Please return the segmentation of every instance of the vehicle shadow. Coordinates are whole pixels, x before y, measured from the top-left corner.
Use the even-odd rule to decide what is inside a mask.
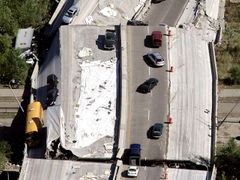
[[[152,63],[151,62],[146,54],[145,56],[144,54],[143,58],[144,62],[150,67],[154,68],[158,68],[160,67],[156,66]]]
[[[136,92],[143,94],[147,94],[149,92],[145,90],[147,89],[145,88],[144,87],[144,83],[141,84],[137,87]]]
[[[126,177],[127,178],[128,177],[127,172],[127,170],[123,170],[125,171],[122,171],[121,175],[122,177]]]
[[[151,134],[153,127],[152,125],[148,130],[146,134],[148,139],[152,139]]]
[[[98,49],[105,50],[106,50],[104,47],[104,43],[105,35],[98,35],[98,37],[96,41],[96,46],[97,44]]]
[[[123,164],[129,164],[128,160],[129,162],[130,149],[125,149],[123,154],[121,158]]]
[[[144,40],[144,46],[150,48],[152,48],[152,36],[151,35],[147,35],[145,39]]]
[[[162,2],[166,0],[160,0],[156,1],[152,0],[151,3],[153,4],[157,4]]]

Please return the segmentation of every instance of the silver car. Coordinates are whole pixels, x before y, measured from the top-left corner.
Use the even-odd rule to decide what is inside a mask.
[[[149,59],[155,66],[160,66],[158,67],[163,66],[165,65],[165,63],[164,58],[161,56],[159,52],[150,52],[152,53],[148,53],[147,55]]]
[[[79,10],[80,9],[75,6],[73,6],[69,9],[68,10],[64,15],[62,19],[64,23],[69,24],[71,23],[77,14]]]

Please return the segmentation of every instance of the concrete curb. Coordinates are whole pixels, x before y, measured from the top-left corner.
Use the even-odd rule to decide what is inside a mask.
[[[128,87],[128,82],[127,63],[127,50],[126,31],[126,26],[122,26],[121,24],[120,28],[121,40],[121,65],[120,63],[121,69],[121,109],[121,117],[119,137],[119,149],[124,148],[125,143],[126,126],[128,111],[128,95],[127,91]]]
[[[137,20],[135,19],[140,20],[141,20],[143,15],[144,15],[150,6],[151,5],[151,1],[150,0],[146,0],[146,2],[141,6],[140,7],[137,11],[133,16],[132,19]]]
[[[122,173],[120,173],[122,170],[122,161],[117,161],[115,171],[113,176],[113,180],[120,180],[121,179],[121,175],[120,174]]]

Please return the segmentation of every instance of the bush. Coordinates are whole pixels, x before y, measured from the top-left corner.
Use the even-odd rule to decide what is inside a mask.
[[[5,141],[0,141],[0,171],[1,171],[5,168],[5,164],[8,162],[8,158],[9,158],[11,153],[10,150],[10,145]]]
[[[233,138],[229,140],[229,142],[225,146],[218,148],[217,152],[216,165],[218,170],[217,179],[222,180],[224,179],[231,180],[239,179],[240,177],[240,173],[239,169],[240,165],[240,146],[238,146]]]
[[[224,33],[223,35],[223,39],[224,39],[220,47],[216,48],[216,55],[218,71],[218,75],[220,82],[222,82],[227,85],[240,85],[239,74],[240,52],[240,13],[239,8],[240,10],[240,4],[232,3],[231,4],[229,0],[227,0],[225,8],[226,8],[225,15],[226,24],[226,28]]]
[[[230,70],[230,78],[233,85],[235,85],[240,84],[240,65],[239,65],[232,67]]]

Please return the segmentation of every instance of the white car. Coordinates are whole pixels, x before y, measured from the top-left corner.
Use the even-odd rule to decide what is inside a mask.
[[[79,10],[80,9],[75,6],[73,6],[69,9],[68,10],[64,15],[62,19],[64,23],[69,24],[70,24],[78,13]]]
[[[150,61],[151,59],[151,61],[155,66],[159,66],[160,67],[165,65],[165,62],[163,58],[160,54],[159,52],[150,52],[152,53],[148,53],[147,55],[149,59]]]
[[[137,177],[139,170],[140,169],[136,166],[129,166],[128,168],[127,175],[130,177]]]

